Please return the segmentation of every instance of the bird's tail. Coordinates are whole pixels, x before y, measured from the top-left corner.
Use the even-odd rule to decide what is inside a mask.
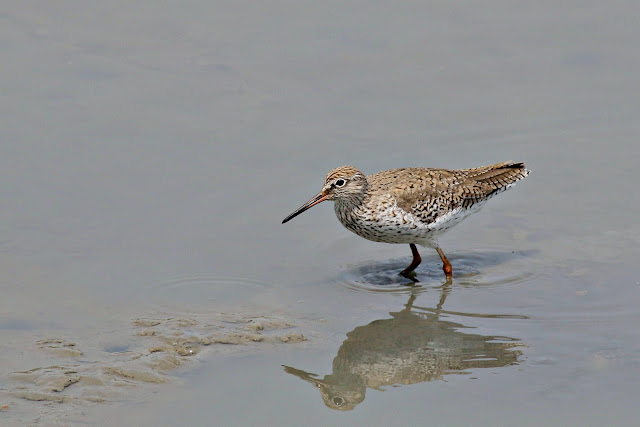
[[[466,170],[468,173],[467,178],[490,187],[494,190],[503,190],[529,175],[530,171],[526,169],[524,163],[518,162],[507,161],[493,165],[475,168]]]

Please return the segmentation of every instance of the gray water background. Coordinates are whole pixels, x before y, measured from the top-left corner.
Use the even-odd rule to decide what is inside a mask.
[[[202,352],[197,367],[176,372],[174,382],[135,390],[104,404],[58,406],[1,395],[0,424],[23,425],[29,422],[104,425],[146,424],[325,425],[431,424],[436,425],[629,425],[637,421],[640,384],[640,271],[637,261],[640,238],[638,177],[640,112],[638,3],[632,2],[426,2],[175,2],[8,2],[0,6],[0,201],[0,376],[59,362],[37,352],[34,341],[57,335],[98,351],[120,345],[134,319],[159,313],[254,313],[291,317],[308,342],[241,349],[229,355]],[[348,333],[402,310],[412,294],[417,306],[435,309],[442,296],[443,281],[436,253],[424,249],[419,290],[400,287],[394,275],[410,261],[409,247],[370,243],[341,228],[327,202],[282,226],[281,219],[320,190],[325,173],[337,166],[351,163],[367,173],[404,166],[463,168],[508,160],[525,161],[533,174],[449,233],[441,242],[457,273],[447,295],[442,320],[460,325],[458,331],[485,337],[507,337],[520,344],[517,364],[366,390],[366,398],[350,411],[331,411],[311,384],[285,371],[281,365],[326,377]],[[0,389],[11,389],[3,378]]]

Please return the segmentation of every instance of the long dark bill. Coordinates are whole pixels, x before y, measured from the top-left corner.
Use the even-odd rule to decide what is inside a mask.
[[[327,195],[319,193],[310,200],[288,216],[282,221],[283,224],[287,222],[315,205],[324,201],[327,199]]]

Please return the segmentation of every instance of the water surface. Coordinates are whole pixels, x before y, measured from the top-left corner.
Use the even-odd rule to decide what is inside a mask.
[[[391,8],[366,2],[230,3],[194,1],[179,5],[149,5],[140,1],[93,4],[65,2],[0,6],[1,83],[0,233],[0,424],[209,425],[212,419],[224,424],[306,424],[567,425],[632,424],[638,417],[640,349],[640,272],[635,259],[640,238],[637,170],[640,103],[637,5],[630,3],[538,2],[530,5],[398,3]],[[368,173],[405,166],[470,167],[508,160],[525,161],[533,174],[447,234],[440,242],[455,268],[452,283],[444,283],[437,255],[425,249],[416,285],[395,274],[410,262],[409,247],[366,242],[342,228],[326,202],[281,226],[281,219],[318,191],[327,170],[350,163]]]

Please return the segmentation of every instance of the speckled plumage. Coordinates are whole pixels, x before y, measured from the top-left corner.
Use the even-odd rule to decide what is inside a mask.
[[[428,168],[406,168],[383,171],[367,176],[352,166],[342,166],[329,172],[320,193],[284,220],[286,222],[312,206],[325,200],[335,200],[335,212],[339,220],[347,229],[364,238],[378,242],[411,244],[415,261],[402,273],[410,273],[421,261],[414,244],[436,248],[443,260],[445,272],[450,277],[451,266],[447,267],[448,261],[438,246],[437,237],[480,208],[488,199],[512,186],[516,182],[530,174],[522,162],[504,162],[493,165],[469,169],[455,170]]]

